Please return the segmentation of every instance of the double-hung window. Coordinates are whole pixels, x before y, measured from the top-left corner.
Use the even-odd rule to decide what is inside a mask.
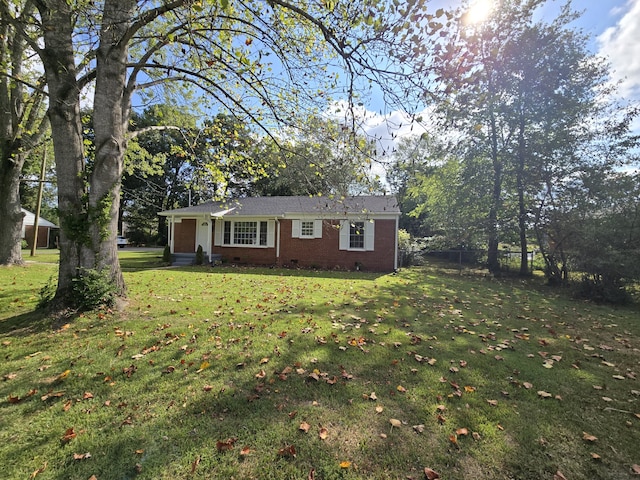
[[[365,249],[365,223],[361,221],[355,221],[350,223],[349,240],[349,249]]]
[[[340,221],[339,250],[360,251],[373,251],[375,247],[375,230],[376,222],[372,220],[365,220],[351,219]]]
[[[300,229],[301,227],[300,233],[301,237],[314,237],[314,221],[301,221],[300,224]]]
[[[291,219],[291,232],[292,238],[305,239],[317,239],[322,238],[322,219]]]

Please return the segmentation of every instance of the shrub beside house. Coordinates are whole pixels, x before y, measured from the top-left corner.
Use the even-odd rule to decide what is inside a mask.
[[[164,211],[158,214],[167,217],[170,253],[195,253],[200,244],[209,262],[217,258],[230,263],[328,269],[338,269],[378,271],[392,271],[397,268],[399,207],[395,196],[359,196],[342,198],[299,196],[250,197],[219,202],[206,202],[196,206]]]

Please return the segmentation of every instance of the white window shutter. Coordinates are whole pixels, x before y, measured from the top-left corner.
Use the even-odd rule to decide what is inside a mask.
[[[322,220],[316,219],[318,220],[314,220],[314,238],[322,238],[322,230],[323,224]]]
[[[214,246],[221,246],[222,244],[223,233],[224,227],[224,221],[221,219],[217,219],[215,220],[214,241]]]
[[[340,222],[339,250],[349,250],[350,226],[350,221],[344,220]]]
[[[301,221],[299,220],[294,219],[293,221],[292,219],[292,237],[295,238],[300,238],[301,232]]]
[[[268,220],[267,225],[267,247],[272,248],[275,246],[275,220]]]
[[[365,250],[369,251],[373,251],[374,249],[375,225],[375,221],[365,221],[365,227],[364,225],[365,233],[365,240],[364,244],[365,246]]]

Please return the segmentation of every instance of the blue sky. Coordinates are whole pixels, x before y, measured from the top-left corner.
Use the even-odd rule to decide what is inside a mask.
[[[640,0],[573,0],[572,5],[574,10],[584,12],[580,18],[574,22],[573,26],[581,29],[592,38],[590,46],[593,52],[607,58],[611,65],[612,80],[621,82],[619,90],[621,97],[627,100],[640,100]],[[414,127],[410,132],[407,120],[400,112],[391,112],[383,117],[379,112],[368,112],[366,132],[379,138],[378,144],[391,153],[394,141],[392,140],[389,126],[403,124],[402,128],[393,130],[395,138],[416,133],[420,134],[424,130]],[[556,17],[560,7],[566,3],[564,0],[548,0],[541,10],[541,14],[544,19],[551,20]],[[461,0],[434,0],[432,6],[455,6],[461,4]],[[493,0],[498,9],[500,0]],[[470,0],[474,2],[487,0]]]

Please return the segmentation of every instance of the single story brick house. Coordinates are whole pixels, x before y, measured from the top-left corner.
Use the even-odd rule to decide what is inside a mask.
[[[397,268],[399,207],[395,196],[357,196],[344,198],[316,196],[274,196],[270,197],[250,197],[219,202],[209,201],[196,206],[164,211],[158,214],[168,218],[168,236],[171,253],[194,253],[200,244],[209,261],[219,259],[232,263],[330,269],[361,269],[371,271],[392,271]]]
[[[59,227],[51,222],[39,216],[38,221],[38,225],[37,248],[56,248],[57,235]],[[22,209],[23,214],[22,239],[26,240],[30,249],[32,247],[34,236],[35,214],[23,208]]]

